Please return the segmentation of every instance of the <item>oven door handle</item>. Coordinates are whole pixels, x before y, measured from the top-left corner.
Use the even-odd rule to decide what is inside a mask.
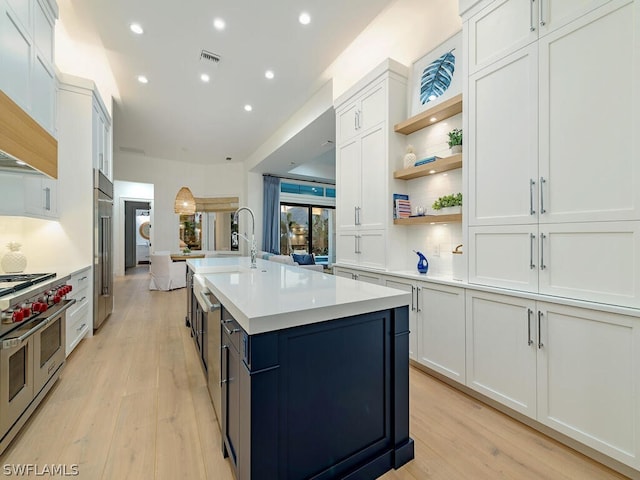
[[[37,325],[18,337],[15,337],[3,340],[0,344],[0,350],[18,347],[27,339],[38,331],[42,329],[63,312],[67,310],[70,306],[76,303],[75,299],[70,299],[62,308],[58,309],[52,314],[45,318],[39,321]]]

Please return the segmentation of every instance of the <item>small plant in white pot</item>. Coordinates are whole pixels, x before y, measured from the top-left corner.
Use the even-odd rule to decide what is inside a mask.
[[[451,154],[457,154],[462,152],[462,129],[454,129],[448,133],[448,138],[449,136],[448,144],[450,148]]]
[[[433,204],[432,207],[436,212],[437,215],[453,214],[457,213],[461,213],[462,199],[462,194],[460,193],[439,197]]]

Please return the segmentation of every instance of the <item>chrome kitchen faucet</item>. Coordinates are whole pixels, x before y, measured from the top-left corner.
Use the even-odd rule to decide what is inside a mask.
[[[236,225],[238,224],[238,215],[240,211],[245,210],[249,212],[251,216],[252,220],[252,233],[250,241],[244,236],[235,232],[235,235],[239,236],[246,240],[250,245],[251,264],[251,268],[253,269],[257,268],[256,262],[257,250],[255,239],[255,221],[254,212],[248,207],[239,207],[235,212],[233,218],[233,224]]]

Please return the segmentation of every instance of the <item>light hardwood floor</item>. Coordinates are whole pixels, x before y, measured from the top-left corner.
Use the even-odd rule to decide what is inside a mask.
[[[62,377],[11,445],[0,458],[0,464],[78,465],[79,479],[195,479],[229,480],[233,478],[228,462],[221,456],[221,438],[193,343],[184,324],[185,306],[185,289],[169,292],[148,291],[148,271],[143,267],[115,282],[116,309],[95,337],[83,340],[69,358]],[[383,475],[384,480],[461,479],[619,479],[624,477],[415,369],[410,369],[411,435],[415,442],[415,459],[400,469]]]

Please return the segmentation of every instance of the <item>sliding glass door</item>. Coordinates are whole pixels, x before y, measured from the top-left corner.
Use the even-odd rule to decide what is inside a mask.
[[[317,263],[331,263],[335,257],[333,245],[335,240],[335,209],[331,207],[321,206],[281,203],[280,254],[301,253],[314,253]]]

